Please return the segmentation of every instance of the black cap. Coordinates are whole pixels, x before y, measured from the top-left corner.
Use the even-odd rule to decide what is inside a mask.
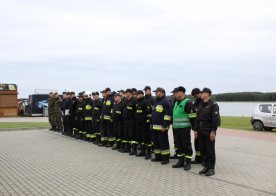
[[[138,96],[140,94],[144,95],[144,92],[142,90],[138,90],[137,92]]]
[[[105,92],[110,91],[112,90],[108,87],[105,89]]]
[[[72,90],[71,95],[75,94],[75,91],[74,93]]]
[[[196,95],[197,94],[201,93],[200,89],[198,88],[194,88],[191,92],[192,96]]]
[[[152,92],[161,92],[165,94],[165,90],[163,88],[159,87],[157,87],[157,89]]]
[[[93,93],[96,95],[99,95],[99,92],[97,91]]]
[[[174,94],[175,93],[177,88],[174,88],[173,91],[170,92]]]
[[[146,91],[147,90],[151,90],[151,87],[149,86],[145,86],[143,90]]]
[[[71,92],[66,92],[66,95],[71,95]]]
[[[92,96],[95,96],[96,95],[95,92],[92,92]]]
[[[114,91],[112,91],[111,94],[113,96],[117,93]]]
[[[186,91],[186,89],[182,86],[178,86],[180,87],[176,88],[175,92],[180,92],[178,91],[185,93]]]
[[[101,91],[99,92],[101,93],[105,93],[107,91],[103,90]]]
[[[123,90],[116,91],[119,93],[124,93],[126,92],[122,89]]]
[[[62,94],[66,94],[66,92],[62,92]]]
[[[78,97],[82,97],[83,99],[83,93],[79,93],[78,96]]]
[[[121,98],[121,94],[119,93],[117,93],[113,96],[115,97],[120,96]]]
[[[138,91],[137,90],[136,88],[132,88],[132,91],[133,93]]]
[[[132,89],[126,89],[126,91],[124,92],[129,93],[133,93]]]
[[[208,93],[210,96],[212,93],[212,91],[208,88],[202,88],[204,89],[200,92],[204,93]]]

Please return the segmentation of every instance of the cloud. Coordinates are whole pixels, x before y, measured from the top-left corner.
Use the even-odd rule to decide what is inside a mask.
[[[8,73],[0,77],[5,82],[18,83],[22,97],[31,93],[32,89],[41,88],[51,89],[56,88],[60,90],[71,89],[75,91],[94,88],[100,90],[108,86],[118,89],[136,86],[141,88],[145,85],[162,86],[169,90],[178,85],[184,85],[190,90],[196,86],[200,87],[209,86],[215,92],[242,91],[250,90],[265,91],[276,91],[273,79],[275,70],[276,20],[275,8],[276,2],[272,0],[256,1],[239,0],[227,1],[212,0],[184,1],[177,0],[167,1],[163,0],[117,1],[90,1],[86,0],[76,1],[27,1],[11,0],[4,3],[0,10],[0,61],[1,73]]]

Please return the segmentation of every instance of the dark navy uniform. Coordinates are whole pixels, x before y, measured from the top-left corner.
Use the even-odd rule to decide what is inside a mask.
[[[212,132],[216,133],[218,125],[219,127],[220,125],[220,120],[219,107],[216,103],[211,100],[208,100],[210,101],[200,103],[199,108],[197,112],[197,117],[196,126],[195,130],[199,132],[199,141],[200,149],[203,160],[204,165],[204,169],[199,173],[202,174],[209,175],[213,175],[216,161],[215,148],[215,141],[211,141],[210,136],[211,132]],[[209,174],[210,172],[207,171],[213,171]]]

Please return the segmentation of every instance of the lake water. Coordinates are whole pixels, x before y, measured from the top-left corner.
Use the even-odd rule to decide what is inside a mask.
[[[220,112],[221,116],[244,116],[251,117],[254,110],[257,104],[264,103],[266,102],[217,102],[220,108]]]

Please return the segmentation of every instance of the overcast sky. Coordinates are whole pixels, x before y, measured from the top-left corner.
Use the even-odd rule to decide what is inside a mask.
[[[160,86],[170,91],[176,86],[183,85],[189,93],[195,87],[210,87],[214,93],[248,91],[256,91],[269,92],[276,91],[276,0],[270,0],[145,0],[49,0],[45,1],[33,0],[2,0],[0,10],[0,62],[1,72],[0,83],[16,83],[19,88],[19,97],[26,97],[37,89],[49,89],[61,92],[65,89],[74,91],[89,90],[94,91],[109,87],[113,90],[124,89],[131,87],[142,89],[145,85],[149,85],[153,88]]]

